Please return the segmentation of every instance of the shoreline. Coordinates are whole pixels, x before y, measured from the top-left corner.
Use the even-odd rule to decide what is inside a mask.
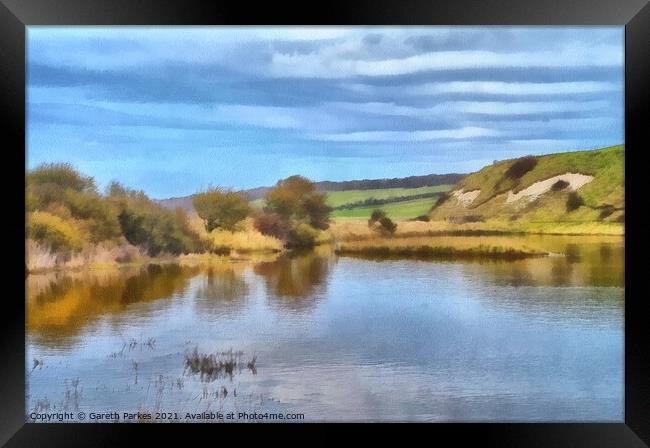
[[[414,258],[434,260],[472,259],[517,260],[549,256],[556,251],[543,248],[533,248],[521,245],[519,239],[530,236],[541,237],[547,236],[553,237],[604,238],[624,239],[625,234],[557,233],[533,232],[479,229],[458,229],[454,230],[437,230],[406,232],[389,237],[381,237],[369,232],[364,235],[336,235],[329,230],[329,238],[322,239],[315,247],[305,249],[291,248],[254,250],[250,249],[230,249],[230,253],[195,253],[176,256],[146,257],[126,262],[98,263],[70,266],[63,265],[47,268],[28,270],[26,265],[26,276],[52,273],[77,272],[111,269],[124,269],[155,264],[178,264],[190,266],[194,265],[218,263],[235,263],[265,261],[287,254],[295,253],[305,250],[316,250],[320,247],[329,247],[336,256],[359,258]],[[496,243],[488,241],[491,239],[500,239]],[[514,241],[507,241],[510,236]]]

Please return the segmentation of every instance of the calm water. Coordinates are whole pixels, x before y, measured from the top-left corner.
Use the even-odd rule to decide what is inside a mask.
[[[306,420],[511,421],[623,421],[624,275],[622,238],[568,237],[526,237],[532,244],[563,255],[513,262],[371,260],[337,257],[324,248],[314,252],[282,256],[264,261],[236,261],[206,266],[152,265],[139,268],[30,276],[27,281],[28,345],[26,358],[28,411],[46,412],[177,412],[182,419],[186,412],[266,412],[303,413]],[[231,374],[208,379],[185,368],[185,356],[196,349],[198,353],[243,352]],[[246,365],[255,357],[254,369]]]

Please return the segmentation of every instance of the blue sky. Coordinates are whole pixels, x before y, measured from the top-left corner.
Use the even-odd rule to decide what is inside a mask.
[[[29,27],[27,57],[27,168],[46,162],[68,162],[95,179],[101,188],[114,179],[157,198],[187,195],[212,185],[239,189],[273,184],[279,179],[297,173],[315,180],[343,180],[473,171],[496,160],[532,154],[595,148],[624,143],[624,29],[620,27],[172,27]]]

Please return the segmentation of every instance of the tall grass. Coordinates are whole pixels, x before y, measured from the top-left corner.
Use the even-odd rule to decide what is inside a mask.
[[[29,272],[36,272],[53,269],[66,268],[78,268],[84,266],[88,266],[92,267],[117,265],[119,263],[131,262],[141,260],[146,257],[141,249],[128,244],[124,244],[118,245],[106,243],[101,243],[96,246],[91,246],[67,256],[63,255],[59,252],[54,252],[49,245],[28,238],[26,246],[26,264]]]
[[[450,235],[462,236],[479,235],[519,234],[587,235],[610,235],[615,236],[624,235],[624,224],[611,222],[577,221],[573,222],[539,221],[529,222],[498,220],[492,219],[481,222],[469,222],[460,224],[449,221],[440,220],[427,222],[419,221],[400,221],[397,229],[392,239]],[[377,236],[368,228],[366,220],[341,220],[333,222],[328,232],[333,241],[361,241],[375,238]]]
[[[515,260],[546,255],[548,253],[531,250],[517,249],[511,247],[478,245],[478,246],[467,248],[459,248],[452,246],[419,245],[413,246],[369,245],[347,245],[343,244],[335,252],[341,255],[351,255],[388,258],[395,257],[440,258],[446,259],[463,258],[481,258]]]
[[[264,235],[255,229],[252,223],[252,219],[248,218],[242,224],[239,229],[235,231],[231,231],[220,229],[213,230],[209,235],[210,240],[215,248],[228,248],[233,251],[242,253],[253,252],[280,252],[283,248],[283,243],[278,239],[270,236]]]
[[[51,247],[28,238],[26,248],[26,263],[28,271],[32,272],[37,270],[52,269],[57,265],[58,258],[56,254],[52,251]]]
[[[474,258],[483,257],[507,259],[516,259],[546,255],[547,251],[540,247],[531,247],[530,243],[520,238],[502,235],[500,236],[431,236],[392,238],[386,238],[376,237],[363,240],[342,242],[337,245],[336,252],[343,255],[362,255],[387,257],[394,256],[407,256],[453,258]]]

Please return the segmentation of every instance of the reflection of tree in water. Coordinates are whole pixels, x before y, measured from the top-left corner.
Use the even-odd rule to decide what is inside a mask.
[[[198,273],[197,269],[171,265],[151,265],[135,268],[30,275],[26,280],[27,296],[27,327],[30,337],[36,337],[38,343],[50,346],[66,345],[100,317],[106,315],[121,316],[129,305],[140,302],[152,302],[167,298],[184,290],[190,278]],[[157,306],[165,306],[164,300]]]
[[[322,295],[317,293],[316,288],[324,283],[330,270],[330,257],[313,251],[302,251],[283,255],[273,262],[262,262],[255,265],[254,272],[260,276],[264,277],[271,300],[279,307],[294,311],[311,310],[316,304],[317,299]]]
[[[616,245],[603,243],[590,256],[597,261],[589,263],[589,277],[592,283],[603,286],[619,286],[623,287],[625,283],[625,250],[624,245]]]
[[[603,243],[601,243],[599,247],[600,258],[604,261],[609,261],[612,259],[613,251],[611,244]]]
[[[576,263],[581,261],[582,257],[580,247],[576,244],[567,244],[564,251],[565,258],[568,263]]]
[[[200,312],[218,315],[229,314],[239,310],[245,305],[249,290],[247,284],[244,280],[241,272],[237,272],[234,266],[211,266],[201,278],[201,282],[196,293],[196,305]]]
[[[525,262],[517,261],[513,261],[508,266],[507,262],[500,263],[501,270],[506,277],[506,284],[513,286],[524,286],[533,285],[535,281],[532,273],[528,266]]]
[[[574,264],[577,263],[576,259],[579,259],[579,252],[578,255],[562,257],[553,257],[551,260],[551,286],[563,286],[571,284],[574,268]]]
[[[126,279],[125,284],[121,292],[122,301],[126,303],[132,303],[152,300],[170,296],[175,292],[183,290],[187,282],[190,271],[188,269],[175,264],[165,265],[161,265],[151,264],[141,269],[140,273]],[[110,289],[99,285],[95,293],[99,297],[105,297],[111,293]]]
[[[478,275],[485,276],[497,285],[518,286],[573,286],[624,287],[624,246],[618,241],[611,242],[595,243],[588,241],[584,243],[568,243],[561,241],[542,249],[555,254],[550,256],[513,261],[477,263],[464,263]]]

